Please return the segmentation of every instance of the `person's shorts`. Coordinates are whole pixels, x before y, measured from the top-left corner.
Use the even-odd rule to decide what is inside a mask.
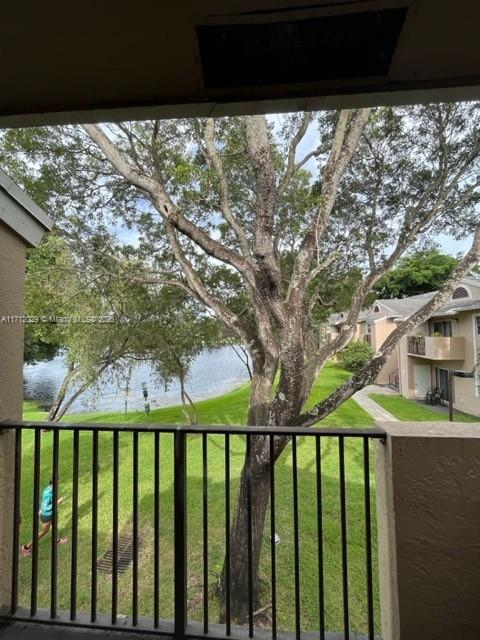
[[[43,524],[47,523],[51,523],[53,520],[53,515],[47,516],[40,514],[40,520]]]

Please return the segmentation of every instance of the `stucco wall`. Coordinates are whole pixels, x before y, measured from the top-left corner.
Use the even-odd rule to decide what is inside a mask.
[[[388,336],[396,327],[396,323],[389,319],[385,319],[375,322],[372,326],[372,347],[375,351],[378,350]],[[389,384],[389,374],[398,368],[398,354],[396,348],[380,371],[376,379],[377,384]]]
[[[0,420],[20,420],[22,416],[23,382],[22,375],[23,353],[23,325],[1,322],[2,316],[23,314],[25,251],[24,243],[6,227],[0,224]],[[13,447],[14,435],[12,431],[0,430],[0,605],[9,604],[12,551],[13,479]]]
[[[480,610],[478,604],[480,580],[480,491],[480,424],[442,423],[383,423],[382,427],[388,432],[386,445],[377,444],[377,497],[379,528],[379,549],[383,634],[384,640],[478,640],[480,636]]]

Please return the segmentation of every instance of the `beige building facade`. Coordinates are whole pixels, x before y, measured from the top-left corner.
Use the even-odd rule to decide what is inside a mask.
[[[480,279],[468,277],[460,281],[448,302],[435,312],[429,320],[418,327],[413,334],[403,338],[377,377],[376,384],[388,385],[398,390],[406,398],[424,400],[428,394],[435,392],[442,403],[448,402],[450,395],[448,380],[451,371],[455,372],[452,393],[454,407],[462,412],[480,415],[480,378],[478,367],[480,356]],[[402,299],[376,300],[372,306],[360,314],[353,340],[366,340],[376,352],[399,322],[413,313],[432,297],[434,292]],[[330,318],[330,334],[337,334],[347,314],[337,314]]]

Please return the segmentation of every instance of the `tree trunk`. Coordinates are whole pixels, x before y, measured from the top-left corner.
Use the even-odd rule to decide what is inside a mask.
[[[179,378],[181,394],[181,399],[183,407],[183,413],[186,419],[190,425],[194,425],[198,423],[198,417],[197,413],[196,408],[191,398],[187,392],[185,388],[185,376],[180,374]]]
[[[48,421],[56,421],[59,412],[65,399],[71,383],[76,373],[75,367],[73,363],[70,363],[66,374],[63,380],[60,388],[57,394],[50,407],[47,418]]]
[[[263,436],[251,436],[250,468],[246,455],[241,477],[235,513],[230,533],[230,596],[231,608],[230,612],[233,619],[241,623],[248,619],[249,603],[248,595],[249,591],[249,579],[251,566],[253,585],[253,611],[258,607],[259,601],[258,586],[260,553],[266,515],[269,502],[270,490],[269,464],[265,460],[265,448],[268,456],[268,443]],[[247,546],[249,538],[248,517],[249,495],[252,503],[251,515],[252,519],[251,530],[252,546],[250,555],[247,550]],[[220,588],[223,602],[225,605],[226,581],[226,568],[224,564],[220,582]]]
[[[248,621],[249,593],[250,559],[246,549],[249,533],[248,526],[248,489],[250,476],[252,504],[252,541],[251,568],[253,584],[253,609],[259,608],[259,573],[261,546],[266,516],[270,499],[270,449],[269,438],[262,436],[251,436],[250,468],[246,456],[241,476],[239,492],[230,533],[230,578],[231,616],[240,623]],[[292,340],[286,351],[288,359],[288,366],[283,365],[278,388],[273,399],[272,394],[276,368],[270,366],[268,374],[257,366],[253,374],[248,421],[249,426],[270,425],[288,425],[301,409],[302,401],[298,397],[304,387],[302,372],[303,353],[300,342]],[[275,437],[274,464],[290,440],[286,437]],[[223,611],[225,616],[226,568],[224,564],[220,581],[220,591]],[[291,376],[294,369],[295,375],[293,381],[286,376]],[[298,392],[292,395],[292,383]]]

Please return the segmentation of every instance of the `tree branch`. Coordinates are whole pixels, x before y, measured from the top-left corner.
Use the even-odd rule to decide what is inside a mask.
[[[205,131],[205,154],[211,166],[214,170],[218,178],[220,191],[220,208],[225,219],[234,232],[237,239],[243,256],[248,259],[250,255],[250,250],[248,242],[243,229],[234,215],[230,207],[229,188],[222,161],[216,149],[214,137],[215,127],[215,123],[212,117],[207,120]]]
[[[147,193],[165,221],[193,241],[207,254],[233,267],[248,280],[254,282],[254,272],[252,266],[239,254],[211,237],[199,227],[188,220],[176,206],[166,192],[163,185],[158,181],[145,174],[130,164],[119,150],[98,125],[86,124],[82,127],[93,141],[97,144],[114,167],[121,175],[133,185]]]
[[[447,300],[457,285],[458,281],[465,277],[480,260],[480,225],[475,232],[473,242],[469,251],[452,273],[449,279],[430,301],[404,321],[400,323],[397,327],[386,339],[371,361],[327,398],[308,411],[300,415],[295,421],[295,426],[308,427],[323,419],[357,391],[373,381],[380,370],[401,339],[426,320]]]
[[[296,257],[292,275],[286,299],[289,307],[294,313],[299,311],[303,302],[309,274],[316,247],[318,247],[320,239],[325,231],[335,202],[340,181],[349,162],[358,144],[362,131],[368,120],[371,109],[361,109],[352,117],[352,111],[341,111],[338,120],[331,149],[323,172],[322,193],[317,212],[306,234]],[[350,122],[350,128],[346,130]]]
[[[312,120],[312,112],[306,112],[303,116],[301,123],[290,144],[287,159],[287,164],[285,172],[283,176],[280,180],[277,189],[277,198],[280,198],[288,187],[288,186],[293,175],[309,160],[304,158],[299,164],[295,162],[296,153],[298,146],[305,135]]]
[[[229,327],[234,331],[245,344],[251,344],[251,338],[237,315],[233,314],[227,307],[211,296],[200,279],[197,273],[183,251],[175,232],[172,226],[166,223],[166,231],[173,253],[183,272],[190,288],[194,293],[198,300],[208,307]]]

